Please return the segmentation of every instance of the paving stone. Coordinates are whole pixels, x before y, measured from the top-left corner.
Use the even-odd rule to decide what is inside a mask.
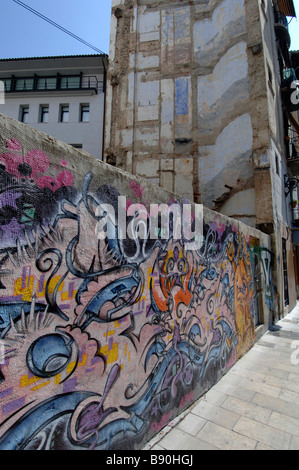
[[[255,439],[248,438],[221,426],[211,422],[207,422],[200,432],[198,433],[197,437],[206,442],[210,444],[216,445],[220,450],[251,450],[255,449],[257,443]]]
[[[194,436],[197,434],[204,425],[206,423],[206,419],[202,418],[191,412],[192,413],[188,414],[182,421],[181,420],[177,427],[187,433]]]
[[[299,407],[295,406],[294,407],[294,403],[290,402],[277,398],[258,393],[256,393],[252,400],[252,404],[253,403],[271,410],[276,411],[282,414],[299,419]]]
[[[208,443],[204,441],[199,438],[194,437],[177,428],[173,428],[159,443],[159,447],[160,446],[165,449],[170,450],[217,450],[217,447]]]
[[[268,425],[272,426],[279,429],[283,431],[285,431],[298,437],[299,439],[299,419],[298,419],[275,412],[272,412],[272,413],[268,422]]]
[[[164,451],[165,449],[161,446],[158,444],[154,446],[150,449],[153,451],[157,450],[158,451]],[[144,450],[146,450],[145,448]]]
[[[282,390],[279,396],[279,398],[283,400],[294,404],[295,405],[299,403],[299,394],[292,391],[287,390],[283,389],[285,390]]]
[[[282,370],[278,368],[279,369],[274,368],[270,366],[269,367],[265,366],[260,366],[258,371],[266,376],[268,375],[271,376],[281,378],[289,379],[290,373],[289,371]],[[252,366],[254,368],[256,367],[254,363]],[[299,376],[298,379],[299,381]]]
[[[203,399],[215,405],[221,406],[228,396],[228,395],[225,394],[217,391],[213,387],[210,391],[209,390]]]
[[[264,382],[267,384],[279,387],[284,388],[289,391],[292,392],[299,394],[299,382],[294,382],[290,380],[283,379],[281,378],[269,375],[265,377]]]
[[[293,366],[290,360],[290,355],[286,354],[284,358],[279,354],[275,357],[270,354],[268,356],[264,353],[257,351],[253,351],[253,355],[252,355],[250,360],[248,360],[248,363],[255,364],[255,370],[259,370],[263,367],[269,367],[269,363],[272,368],[290,372],[297,373],[298,370],[294,364]]]
[[[272,361],[274,357],[275,358],[280,359],[283,357],[289,360],[290,354],[292,352],[291,348],[280,348],[280,350],[274,349],[273,347],[270,351],[268,347],[260,345],[256,345],[258,346],[255,346],[255,351],[259,351],[270,357],[271,356]]]
[[[295,383],[293,382],[299,383],[299,371],[298,369],[298,374],[290,373],[288,374],[288,378],[291,383]]]
[[[272,451],[275,450],[275,449],[260,442],[258,442],[256,446],[255,450],[268,450]]]
[[[287,329],[287,325],[285,323],[284,327],[285,326],[284,330],[279,331],[274,333],[273,331],[272,335],[274,336],[278,336],[280,338],[289,339],[294,340],[299,339],[299,329],[296,331],[295,332]]]
[[[258,343],[258,345],[263,346],[274,348],[276,346],[275,342],[266,341],[260,340]]]
[[[299,450],[299,438],[297,436],[293,436],[292,439],[289,450]]]
[[[240,368],[233,368],[230,374],[232,376],[238,376],[240,381],[240,377],[254,379],[252,380],[260,381],[264,381],[266,375],[257,371],[249,370],[242,367],[238,367]]]
[[[256,393],[252,390],[248,390],[242,387],[238,386],[231,385],[231,384],[220,381],[220,382],[215,385],[214,384],[214,388],[217,392],[221,393],[221,392],[234,397],[250,402],[253,398],[255,394]]]
[[[201,401],[197,407],[193,408],[192,413],[193,413],[205,419],[229,429],[232,429],[235,424],[238,420],[240,416],[236,413],[212,404],[205,401]]]
[[[245,416],[255,420],[266,424],[269,419],[271,414],[271,410],[266,409],[257,405],[232,397],[228,397],[225,401],[222,406],[224,408],[235,412],[243,416]]]
[[[281,388],[275,386],[269,385],[260,381],[253,380],[250,378],[247,379],[243,378],[239,381],[239,385],[244,388],[250,390],[268,395],[270,396],[277,397],[279,396],[281,392]]]
[[[256,440],[273,448],[277,450],[288,450],[293,436],[289,433],[253,420],[246,417],[241,417],[236,424],[233,429],[234,431],[238,432],[243,435]]]

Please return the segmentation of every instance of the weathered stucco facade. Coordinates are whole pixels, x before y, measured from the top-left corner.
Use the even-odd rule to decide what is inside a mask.
[[[272,1],[233,0],[185,1],[151,0],[112,0],[111,38],[107,93],[107,108],[109,112],[106,123],[105,145],[106,161],[163,187],[261,230],[272,235],[273,243],[276,294],[274,306],[276,316],[293,307],[296,300],[292,242],[287,238],[287,255],[289,259],[289,293],[287,306],[283,294],[282,239],[286,235],[290,222],[285,200],[283,176],[287,171],[285,153],[277,46],[275,35]]]
[[[200,244],[195,247],[188,242],[188,232],[177,233],[176,224],[162,218],[156,233],[148,232],[152,219],[146,216],[154,204],[189,209],[196,225],[198,206],[185,204],[185,199],[96,159],[25,125],[0,114],[0,255],[0,450],[27,450],[31,449],[64,450],[138,449],[214,384],[253,344],[257,336],[266,331],[271,321],[272,283],[270,237],[238,221],[204,208]]]
[[[144,1],[140,2],[114,0],[113,5],[108,97],[108,108],[112,111],[107,123],[106,136],[107,162],[116,157],[117,165],[151,180],[160,185],[211,207],[229,211],[255,226],[256,216],[255,183],[252,161],[253,152],[265,154],[265,149],[269,144],[269,126],[266,103],[267,97],[265,74],[255,74],[262,57],[262,40],[258,4],[252,1],[248,7],[244,0],[232,0],[201,2],[196,0],[191,2]],[[244,190],[249,204],[240,206],[237,201]],[[256,100],[260,103],[260,115],[256,114]]]

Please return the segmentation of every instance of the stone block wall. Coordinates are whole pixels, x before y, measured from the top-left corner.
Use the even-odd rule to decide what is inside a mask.
[[[111,115],[106,122],[105,149],[105,158],[122,168],[176,193],[183,194],[191,200],[202,204],[254,227],[260,223],[267,223],[260,206],[259,187],[255,177],[256,170],[260,170],[258,162],[260,155],[265,155],[270,147],[270,128],[269,123],[265,63],[263,49],[263,34],[259,4],[250,0],[197,0],[176,2],[164,0],[112,0],[111,40],[107,88],[107,109]],[[242,207],[237,203],[241,197],[244,201]],[[268,206],[272,214],[272,203]],[[272,188],[268,185],[269,195]]]
[[[254,343],[257,332],[264,331],[268,326],[272,295],[270,240],[268,236],[239,222],[204,208],[201,244],[195,248],[188,243],[186,231],[178,238],[173,219],[161,219],[156,238],[148,235],[150,218],[140,218],[140,212],[149,213],[153,204],[186,207],[185,199],[111,166],[31,128],[0,115],[0,336],[0,449],[104,450],[140,448],[172,419],[212,386]],[[153,35],[155,31],[145,27],[144,34]],[[171,162],[165,162],[165,171],[170,171]],[[186,91],[185,82],[180,85],[180,93]],[[194,218],[198,206],[190,207]]]

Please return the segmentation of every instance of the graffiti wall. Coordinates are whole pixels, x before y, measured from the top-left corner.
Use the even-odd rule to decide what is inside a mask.
[[[95,450],[138,449],[215,383],[254,343],[257,312],[255,277],[258,269],[258,257],[252,255],[252,237],[267,249],[268,237],[244,225],[204,209],[201,242],[194,250],[184,238],[175,236],[176,227],[171,217],[166,231],[161,221],[156,237],[149,237],[149,222],[145,223],[137,210],[129,211],[133,204],[141,201],[146,211],[152,203],[184,204],[181,199],[136,179],[71,148],[47,139],[41,134],[6,118],[0,117],[0,427],[0,449]],[[120,199],[126,203],[126,221],[120,213]],[[132,235],[119,232],[131,228]],[[267,263],[267,287],[270,274]],[[191,217],[191,229],[195,222]]]

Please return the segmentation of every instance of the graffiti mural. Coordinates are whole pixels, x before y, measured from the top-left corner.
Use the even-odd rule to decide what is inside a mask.
[[[81,187],[75,187],[73,175],[64,159],[50,172],[50,157],[38,150],[25,151],[16,139],[10,139],[0,155],[0,218],[1,222],[0,263],[0,333],[1,337],[0,378],[0,449],[28,450],[33,449],[57,450],[62,449],[98,450],[111,449],[137,449],[215,383],[254,342],[254,279],[252,275],[249,240],[235,227],[215,221],[204,224],[202,244],[197,250],[187,249],[183,239],[178,240],[173,237],[173,226],[167,239],[119,237],[120,228],[113,218],[107,220],[108,232],[117,236],[95,237],[97,225],[101,216],[100,208],[109,203],[117,212],[118,190],[110,185],[103,185],[91,191],[92,173],[83,174]],[[135,181],[129,185],[131,197],[142,197],[143,191]],[[128,223],[138,216],[132,215]]]

